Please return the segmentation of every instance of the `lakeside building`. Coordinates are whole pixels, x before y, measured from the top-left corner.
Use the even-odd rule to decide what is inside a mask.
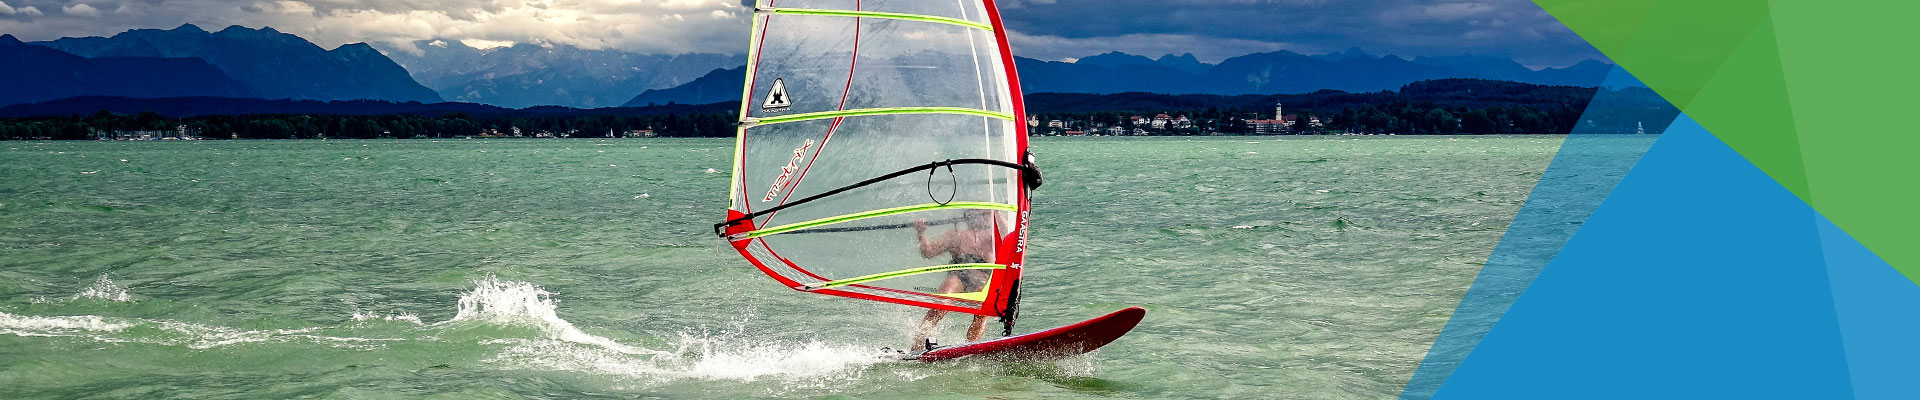
[[[202,138],[197,131],[192,130],[186,125],[178,125],[172,130],[117,130],[103,131],[95,129],[89,130],[97,140],[115,140],[136,141],[159,140],[201,140]]]
[[[1273,135],[1287,133],[1289,124],[1285,120],[1279,119],[1264,119],[1260,120],[1246,120],[1247,125],[1252,132],[1257,135]]]
[[[1323,128],[1324,125],[1322,120],[1316,116],[1308,115],[1308,126],[1314,128]]]
[[[1273,135],[1290,133],[1298,122],[1298,116],[1289,116],[1285,114],[1283,103],[1276,102],[1274,110],[1274,119],[1254,119],[1245,121],[1249,129],[1253,134],[1260,135]]]

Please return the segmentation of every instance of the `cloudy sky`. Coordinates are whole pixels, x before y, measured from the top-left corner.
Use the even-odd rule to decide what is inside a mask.
[[[1056,60],[1116,51],[1153,56],[1191,52],[1207,63],[1246,53],[1281,50],[1317,54],[1358,47],[1375,54],[1420,55],[1502,54],[1532,66],[1563,66],[1601,55],[1528,0],[999,0],[1017,55]],[[135,28],[170,28],[189,22],[214,31],[228,25],[265,26],[302,36],[327,48],[351,42],[400,43],[435,37],[459,39],[476,46],[542,42],[660,54],[696,52],[741,53],[750,7],[733,0],[0,0],[0,31],[31,41],[70,36],[105,36]]]

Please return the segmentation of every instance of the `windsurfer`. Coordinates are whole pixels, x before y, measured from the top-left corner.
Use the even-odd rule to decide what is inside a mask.
[[[933,258],[943,254],[951,254],[953,264],[986,263],[990,261],[995,241],[992,214],[990,210],[970,209],[963,213],[964,227],[955,229],[934,240],[929,241],[926,234],[927,224],[924,219],[913,222],[920,244],[920,252],[924,258]],[[982,291],[987,283],[990,273],[982,269],[958,269],[949,271],[945,280],[939,289],[939,293],[963,293]],[[929,310],[916,331],[912,347],[914,352],[926,350],[928,339],[939,322],[949,312],[944,310]],[[984,334],[987,315],[975,315],[965,337],[968,342],[977,341]]]

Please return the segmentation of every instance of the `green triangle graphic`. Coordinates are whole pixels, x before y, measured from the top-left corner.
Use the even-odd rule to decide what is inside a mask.
[[[1537,0],[1538,4],[1600,50],[1683,110],[1710,77],[1719,70],[1738,45],[1746,40],[1753,27],[1766,19],[1766,5],[1759,3],[1722,4],[1726,2],[1662,1],[1642,0],[1614,2],[1570,0]]]
[[[1808,189],[1798,136],[1781,67],[1772,22],[1764,19],[1748,31],[1748,37],[1734,48],[1720,68],[1711,75],[1691,102],[1683,110],[1691,116],[1702,115],[1713,116],[1709,129],[1725,143],[1755,165],[1766,166],[1762,169],[1775,180],[1804,201],[1811,201],[1812,195]]]
[[[1920,186],[1920,124],[1914,96],[1920,93],[1920,76],[1915,73],[1920,57],[1909,44],[1920,35],[1920,26],[1912,19],[1920,13],[1920,2],[1775,2],[1773,17],[1786,87],[1794,111],[1808,184],[1814,195],[1808,203],[1911,280],[1920,280],[1920,209]],[[1776,166],[1761,164],[1761,168],[1771,172]]]
[[[1920,56],[1907,45],[1920,31],[1912,16],[1920,14],[1920,2],[1656,1],[1535,0],[1538,5],[1692,117],[1784,187],[1796,194],[1909,278],[1920,283],[1920,246],[1910,245],[1920,239],[1919,182],[1920,113],[1911,110],[1920,91]]]

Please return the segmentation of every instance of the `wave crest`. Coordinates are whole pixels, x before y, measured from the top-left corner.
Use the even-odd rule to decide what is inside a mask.
[[[103,273],[89,286],[81,290],[71,298],[75,300],[83,298],[91,298],[119,302],[128,302],[132,301],[132,296],[127,292],[126,288],[118,284],[111,279],[108,274]]]
[[[552,298],[553,294],[531,283],[502,280],[491,274],[484,278],[473,281],[475,288],[459,297],[457,314],[450,320],[441,324],[447,324],[472,321],[483,323],[529,326],[539,329],[550,339],[597,346],[628,354],[666,355],[665,352],[622,345],[610,339],[585,333],[569,322],[559,317],[557,311],[557,302]]]

